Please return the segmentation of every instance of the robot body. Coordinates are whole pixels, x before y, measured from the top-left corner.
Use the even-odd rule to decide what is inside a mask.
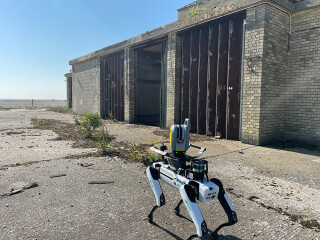
[[[179,216],[180,210],[180,206],[183,202],[195,226],[197,234],[189,237],[189,239],[206,236],[207,239],[215,239],[217,233],[221,228],[235,224],[238,220],[235,210],[220,180],[214,178],[209,180],[208,175],[208,165],[207,161],[197,159],[206,149],[189,144],[189,121],[187,118],[184,125],[175,125],[171,127],[170,137],[171,153],[162,151],[167,149],[163,145],[160,150],[153,147],[150,149],[162,156],[163,162],[154,163],[145,170],[156,199],[156,204],[153,208],[148,216],[148,221],[152,224],[154,211],[165,204],[165,198],[159,182],[159,179],[180,191],[181,199],[174,211]],[[217,199],[218,199],[228,217],[228,222],[222,224],[211,234],[210,234],[197,202],[208,202]],[[184,155],[190,146],[200,149],[199,154],[193,157]],[[192,163],[189,165],[185,163],[190,162]]]
[[[192,183],[198,185],[199,192],[197,200],[203,202],[205,202],[216,199],[218,195],[219,190],[219,186],[210,181],[205,178],[204,177],[203,182],[199,180],[197,180],[189,179],[174,172],[174,171],[170,170],[170,165],[162,162],[158,163],[154,163],[152,166],[153,169],[157,169],[158,172],[159,170],[159,179],[163,180],[166,183],[175,188],[180,189],[182,185],[188,184]],[[151,173],[149,175],[148,172],[150,172],[150,167],[147,170],[147,174],[149,179],[150,179],[149,176],[152,176]],[[154,179],[150,180],[151,181],[153,185],[158,185],[153,181],[158,181]]]

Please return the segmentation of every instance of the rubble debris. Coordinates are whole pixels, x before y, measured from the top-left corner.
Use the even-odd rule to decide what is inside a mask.
[[[113,181],[92,181],[87,184],[111,184],[115,182]]]
[[[19,193],[23,192],[23,189],[17,189],[19,190],[10,191],[12,192],[5,194],[8,196],[14,195]]]
[[[28,184],[23,187],[24,190],[29,189],[36,187],[38,187],[38,183],[36,182],[32,182]]]
[[[54,178],[66,176],[66,174],[55,174],[57,175],[52,175],[48,177],[50,178]]]
[[[17,132],[19,131],[10,131],[5,133],[7,134],[5,135],[16,135],[25,133],[25,131]]]
[[[36,182],[33,182],[26,184],[24,187],[17,189],[12,188],[9,193],[7,193],[0,195],[0,197],[3,197],[15,195],[20,193],[24,192],[24,190],[30,189],[38,186],[38,183]],[[7,205],[6,206],[7,208]]]
[[[95,164],[91,163],[81,163],[80,166],[85,167],[93,166]]]

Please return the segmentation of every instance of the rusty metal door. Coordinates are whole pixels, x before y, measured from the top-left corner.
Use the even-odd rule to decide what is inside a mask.
[[[216,20],[212,22],[192,29],[186,32],[182,33],[182,70],[181,93],[181,122],[188,117],[191,125],[190,132],[216,136],[229,139],[239,139],[240,113],[241,74],[242,34],[242,23],[246,13],[242,13]]]
[[[226,138],[235,140],[239,139],[240,115],[240,104],[241,82],[241,62],[242,50],[240,44],[242,45],[243,23],[240,21],[230,20],[229,25],[229,57],[228,92],[228,100],[227,127]]]
[[[106,117],[108,117],[109,109],[109,84],[108,65],[108,61],[106,58],[104,61],[104,113]]]
[[[124,60],[123,56],[123,52],[119,52],[111,55],[106,58],[105,63],[105,74],[104,72],[105,80],[104,84],[105,88],[105,112],[107,117],[110,118],[116,119],[120,121],[124,121],[124,89],[123,68]]]

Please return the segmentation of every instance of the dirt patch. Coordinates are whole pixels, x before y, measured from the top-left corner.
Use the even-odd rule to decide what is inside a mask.
[[[114,141],[108,146],[108,150],[104,153],[101,151],[87,153],[71,155],[66,156],[65,159],[77,159],[81,158],[98,157],[103,157],[107,156],[112,157],[118,157],[127,161],[131,162],[135,162],[142,163],[147,166],[150,162],[150,154],[148,149],[152,146],[148,144],[131,144],[124,142],[120,142]]]
[[[154,135],[163,137],[167,139],[169,139],[169,137],[170,131],[168,130],[154,130],[153,133]]]
[[[97,131],[94,133],[92,138],[83,138],[83,132],[81,126],[57,120],[49,119],[51,120],[43,119],[32,118],[31,120],[34,128],[44,130],[51,130],[57,134],[59,137],[49,140],[54,141],[68,140],[75,141],[72,147],[81,148],[99,148],[96,138]],[[104,153],[100,150],[93,152],[69,155],[64,158],[70,159],[85,158],[92,157],[115,156],[126,159],[130,161],[144,163],[146,166],[148,163],[148,159],[149,153],[148,148],[152,146],[152,144],[140,144],[117,141],[111,135],[110,139],[110,143],[107,150]]]
[[[81,127],[81,126],[57,120],[51,119],[41,119],[33,118],[32,117],[31,122],[33,124],[33,128],[37,129],[46,130],[50,130],[58,134],[58,137],[50,140],[58,141],[61,140],[71,141],[75,141],[75,143],[72,147],[91,148],[96,148],[98,147],[96,141],[93,139],[84,139],[83,136],[83,131]],[[79,143],[79,141],[83,141]]]

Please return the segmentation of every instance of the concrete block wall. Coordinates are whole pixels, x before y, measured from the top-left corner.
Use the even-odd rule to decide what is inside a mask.
[[[72,105],[73,112],[76,114],[82,114],[86,112],[91,112],[100,114],[100,58],[96,58],[81,62],[73,65],[72,70]]]
[[[288,142],[295,142],[320,145],[320,58],[320,6],[314,8],[297,12],[293,14],[292,22],[293,30],[290,43],[290,55],[288,63],[287,76],[286,98],[285,137]]]

